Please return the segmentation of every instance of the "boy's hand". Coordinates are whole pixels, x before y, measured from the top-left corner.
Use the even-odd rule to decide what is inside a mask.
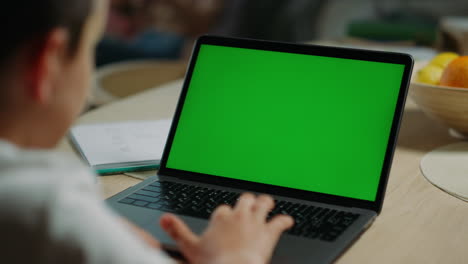
[[[236,263],[267,263],[271,257],[274,248],[282,232],[293,226],[293,220],[290,216],[282,215],[276,216],[266,223],[266,218],[268,213],[274,206],[274,201],[270,196],[262,195],[256,197],[252,194],[243,194],[234,208],[224,205],[218,207],[212,215],[209,226],[201,236],[195,235],[184,222],[174,215],[168,213],[162,217],[160,223],[162,227],[177,243],[181,252],[187,259],[191,263],[215,263],[219,264]]]

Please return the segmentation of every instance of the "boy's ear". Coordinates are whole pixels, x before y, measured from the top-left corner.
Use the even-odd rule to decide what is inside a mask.
[[[55,84],[62,73],[62,68],[66,60],[68,44],[68,34],[65,29],[57,28],[48,33],[30,55],[30,66],[27,66],[29,74],[28,83],[28,91],[33,101],[43,104],[48,102],[54,92]]]

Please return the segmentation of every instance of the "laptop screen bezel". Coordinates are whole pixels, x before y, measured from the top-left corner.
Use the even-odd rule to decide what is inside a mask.
[[[197,41],[194,47],[172,123],[161,161],[158,175],[173,176],[181,179],[207,183],[222,186],[232,187],[255,192],[265,193],[333,204],[372,210],[379,213],[381,210],[397,140],[398,133],[408,89],[413,63],[412,57],[408,54],[334,47],[286,43],[211,36],[202,36]],[[370,201],[309,191],[241,180],[169,168],[166,166],[170,151],[189,87],[191,79],[200,48],[204,44],[231,47],[282,52],[340,58],[399,64],[405,66],[390,134],[379,182],[375,201]],[[278,166],[288,165],[279,163]]]

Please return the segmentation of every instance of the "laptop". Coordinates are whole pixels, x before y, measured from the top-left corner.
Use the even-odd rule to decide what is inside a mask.
[[[330,263],[342,254],[371,224],[381,211],[413,64],[411,56],[405,54],[375,51],[208,36],[202,36],[195,44],[158,173],[142,182],[108,199],[108,203],[120,214],[157,237],[168,251],[177,251],[176,243],[156,224],[159,217],[166,212],[177,214],[197,233],[202,233],[213,210],[220,204],[234,205],[239,195],[244,192],[265,193],[274,196],[276,205],[270,215],[287,214],[295,218],[295,225],[283,234],[273,254],[271,263]]]

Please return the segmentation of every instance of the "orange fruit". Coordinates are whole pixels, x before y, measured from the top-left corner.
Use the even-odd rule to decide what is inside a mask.
[[[440,85],[449,86],[453,87],[468,88],[468,56],[460,56],[449,63],[443,72],[440,81]]]

